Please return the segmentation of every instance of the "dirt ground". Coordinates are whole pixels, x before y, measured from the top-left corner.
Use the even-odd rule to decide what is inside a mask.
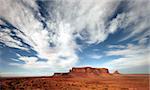
[[[104,76],[106,75],[95,77],[50,77],[33,77],[15,78],[1,78],[0,83],[0,90],[148,90],[150,89],[149,86],[150,75],[145,75],[139,74],[141,75],[110,75]]]

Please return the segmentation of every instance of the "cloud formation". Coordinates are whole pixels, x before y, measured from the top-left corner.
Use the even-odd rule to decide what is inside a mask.
[[[102,55],[92,54],[94,55],[90,55],[90,58],[94,59],[99,60],[103,57]]]
[[[44,67],[44,68],[48,67],[52,68],[52,67],[56,68],[58,67],[63,68],[67,68],[73,66],[79,59],[76,52],[80,47],[77,43],[76,39],[78,38],[87,44],[93,44],[100,43],[107,39],[108,35],[113,33],[119,29],[117,28],[128,28],[131,24],[135,24],[136,26],[131,28],[133,29],[127,31],[132,32],[129,36],[123,39],[122,41],[127,39],[135,35],[135,33],[140,33],[150,26],[146,24],[150,22],[148,16],[150,16],[149,9],[150,4],[148,0],[141,1],[141,0],[130,1],[126,0],[127,4],[126,8],[129,9],[124,12],[119,13],[115,16],[118,8],[123,2],[116,0],[102,0],[104,1],[96,0],[55,0],[49,1],[41,0],[36,0],[38,1],[32,0],[0,0],[1,5],[0,8],[0,26],[1,24],[0,33],[0,42],[5,44],[7,46],[12,48],[16,48],[27,51],[31,49],[37,52],[36,57],[30,56],[20,56],[18,59],[25,62],[25,64],[21,66],[34,67]],[[43,62],[39,59],[45,59],[48,61]],[[44,5],[44,7],[40,6],[39,1]],[[108,55],[114,54],[111,51]],[[120,52],[125,52],[124,50]]]
[[[105,52],[106,56],[122,56],[118,58],[108,62],[102,65],[109,68],[113,70],[118,69],[133,68],[135,68],[141,66],[147,66],[147,68],[149,68],[148,66],[150,66],[149,60],[150,56],[149,58],[150,47],[144,45],[144,43],[141,44],[139,40],[139,44],[135,45],[133,44],[123,45],[127,48],[123,48],[123,49],[120,47],[119,46],[121,45],[116,45],[116,47],[118,46],[118,48],[114,50],[110,50]],[[147,42],[146,40],[145,42]]]

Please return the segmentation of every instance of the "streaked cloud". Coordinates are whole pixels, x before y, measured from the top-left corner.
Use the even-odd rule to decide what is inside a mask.
[[[1,13],[1,17],[7,20],[24,33],[20,33],[18,30],[14,30],[16,34],[15,33],[16,37],[17,37],[21,38],[23,42],[31,46],[31,50],[32,49],[37,52],[37,58],[30,57],[23,57],[17,58],[22,61],[24,61],[27,65],[28,61],[33,63],[37,63],[37,59],[42,58],[46,59],[48,60],[45,65],[56,67],[57,65],[55,64],[57,64],[61,67],[65,67],[70,66],[74,64],[78,61],[78,57],[76,54],[76,50],[78,49],[78,45],[75,41],[76,35],[85,42],[90,44],[92,43],[96,43],[104,41],[107,37],[109,33],[112,33],[112,31],[106,31],[106,27],[104,24],[109,16],[113,13],[119,2],[115,1],[101,1],[97,0],[93,1],[93,0],[88,1],[88,2],[84,0],[78,1],[72,1],[68,0],[62,1],[55,1],[54,5],[55,9],[51,11],[50,7],[47,7],[48,13],[52,15],[54,20],[48,19],[45,23],[47,24],[47,28],[43,28],[42,23],[38,20],[44,18],[41,14],[36,3],[37,2],[27,0],[27,1],[21,0],[23,1],[16,1],[18,0],[13,1],[9,0],[3,0],[1,1],[2,5],[0,11]],[[23,49],[30,49],[26,47],[23,47],[23,43],[19,41],[14,39],[10,34],[13,33],[8,30],[2,30],[5,31],[0,33],[4,36],[0,38],[1,42],[5,44],[9,47]],[[39,18],[40,19],[38,19],[33,15],[37,14]],[[64,57],[67,59],[65,60],[59,57]],[[2,23],[6,23],[5,22],[1,20]],[[54,46],[49,46],[52,44]],[[37,13],[33,12],[36,11]],[[114,8],[114,10],[111,9]]]
[[[129,45],[125,46],[126,48],[123,49],[111,50],[105,52],[106,54],[106,56],[122,56],[118,58],[108,62],[104,64],[103,65],[110,68],[111,69],[115,70],[116,69],[135,68],[141,66],[148,66],[150,65],[149,61],[150,55],[149,57],[150,48],[146,46],[143,44],[140,43],[136,45],[132,44],[127,44]]]
[[[100,60],[102,57],[102,55],[100,55],[94,54],[90,56],[90,58]]]
[[[121,45],[109,45],[108,48],[117,48],[122,49],[120,48],[125,48],[127,46]]]
[[[147,55],[147,51],[144,43],[148,41],[147,37],[149,36],[150,20],[150,0],[125,0],[124,2],[117,0],[74,0],[49,0],[51,1],[40,0],[34,1],[36,0],[0,0],[1,5],[0,8],[0,43],[4,44],[10,48],[14,48],[24,51],[30,52],[31,50],[37,53],[33,56],[27,55],[18,55],[17,60],[25,62],[22,64],[17,62],[9,63],[9,65],[17,66],[29,69],[32,68],[53,68],[54,70],[58,68],[65,68],[63,69],[69,68],[73,66],[78,62],[80,57],[76,54],[79,50],[82,51],[83,46],[81,45],[83,44],[90,45],[102,43],[107,39],[109,35],[115,34],[116,31],[122,30],[125,35],[121,39],[120,37],[120,42],[130,39],[134,37],[135,38],[133,41],[141,40],[138,45],[131,43],[124,45],[109,45],[108,49],[114,48],[118,48],[118,50],[112,51],[114,50],[106,51],[106,56],[121,56],[123,57],[116,60],[114,60],[109,64],[115,65],[119,65],[126,66],[131,64],[123,64],[120,62],[129,62],[133,63],[136,61],[131,61],[131,59],[136,59],[138,64],[146,62],[139,59],[143,59]],[[92,55],[91,58],[99,59],[103,56],[99,55]],[[82,44],[81,43],[79,46],[77,39],[81,40]],[[122,8],[119,7],[122,5],[126,6]],[[43,4],[43,7],[42,7],[38,4]],[[47,61],[42,61],[43,58]],[[137,55],[140,58],[137,59]]]

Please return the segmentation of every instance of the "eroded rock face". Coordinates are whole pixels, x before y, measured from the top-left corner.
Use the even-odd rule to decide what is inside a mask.
[[[108,74],[109,73],[108,69],[104,68],[95,68],[87,67],[83,67],[81,68],[72,68],[72,70],[70,70],[70,73],[89,73],[102,74]]]
[[[54,76],[62,76],[66,74],[67,75],[69,73],[54,73]]]
[[[113,74],[120,74],[119,71],[116,70]]]
[[[53,77],[54,76],[59,76],[57,77],[62,76],[69,76],[69,73],[54,73]]]
[[[108,75],[109,74],[109,70],[106,68],[95,68],[87,67],[77,68],[76,67],[72,68],[68,73],[55,73],[54,76],[68,76],[66,75],[71,76],[95,76],[104,75]]]

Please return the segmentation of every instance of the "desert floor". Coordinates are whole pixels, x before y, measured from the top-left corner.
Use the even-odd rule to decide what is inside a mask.
[[[15,78],[1,78],[0,83],[0,90],[148,90],[150,89],[149,86],[150,85],[149,83],[150,75],[144,75],[140,74],[142,75],[109,75],[105,76],[105,75],[97,77],[50,77],[33,77]]]

